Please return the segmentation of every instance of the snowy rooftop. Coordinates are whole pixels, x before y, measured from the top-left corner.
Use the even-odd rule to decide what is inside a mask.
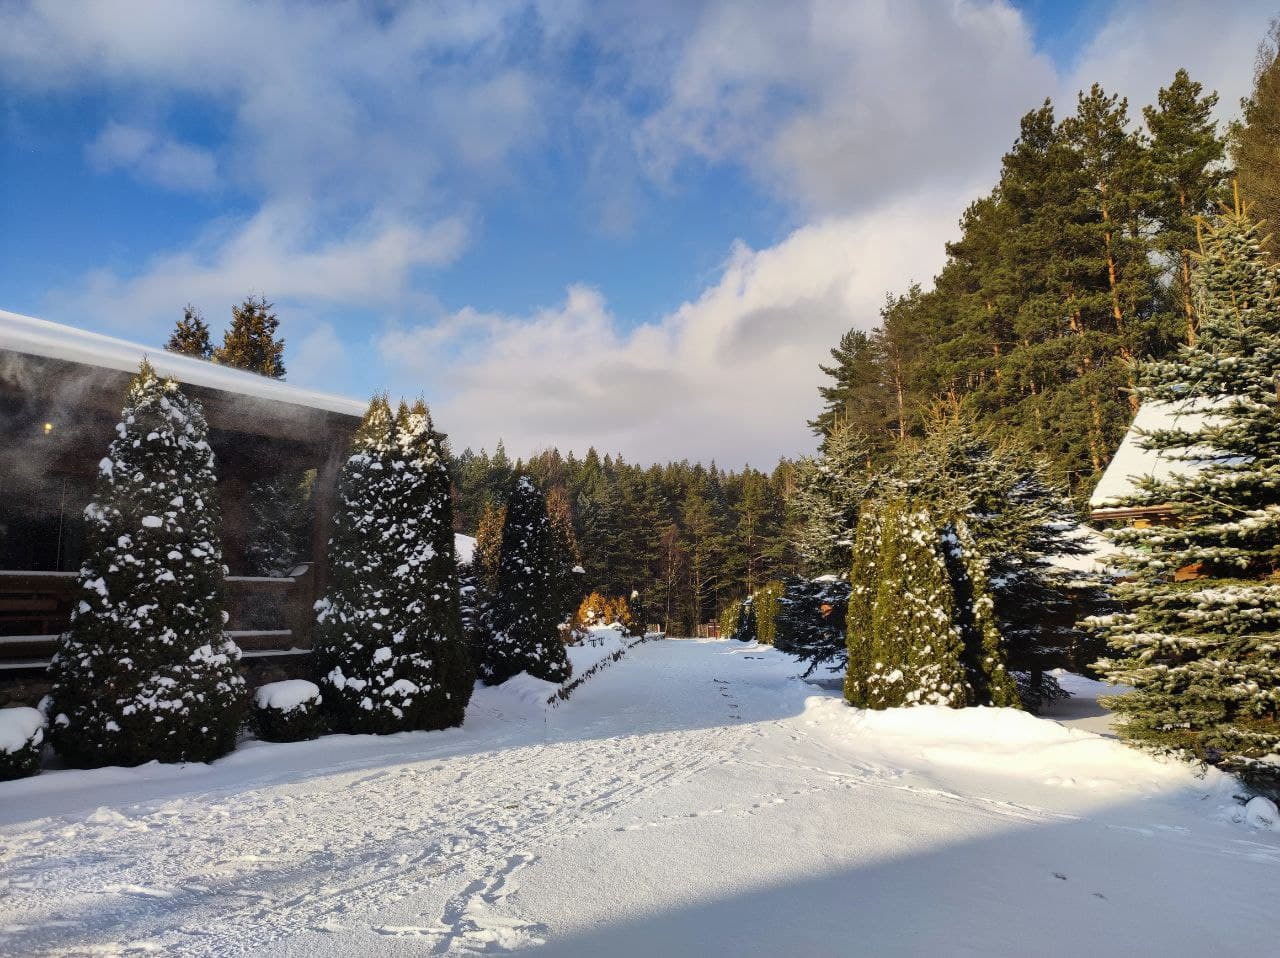
[[[1141,406],[1115,455],[1105,470],[1090,498],[1090,507],[1095,516],[1124,507],[1119,504],[1136,491],[1135,480],[1148,477],[1162,480],[1194,472],[1201,464],[1146,448],[1144,435],[1155,430],[1176,428],[1194,430],[1203,424],[1206,414],[1203,406],[1196,407],[1189,403],[1170,403],[1148,402]]]
[[[0,309],[0,351],[8,351],[126,372],[136,372],[143,358],[148,358],[159,374],[183,383],[275,402],[286,403],[362,418],[366,408],[365,402],[299,387],[244,371],[233,369],[191,357],[168,353],[157,347],[151,348],[124,340],[6,311]]]

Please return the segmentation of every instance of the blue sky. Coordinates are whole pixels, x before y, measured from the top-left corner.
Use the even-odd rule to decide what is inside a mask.
[[[0,307],[157,344],[189,300],[220,330],[234,301],[253,291],[277,302],[292,381],[360,396],[381,389],[428,396],[444,426],[463,444],[614,449],[639,460],[691,457],[763,464],[807,449],[820,359],[844,328],[871,325],[884,292],[933,275],[962,206],[988,185],[1022,113],[1048,95],[1064,103],[1094,79],[1130,97],[1135,114],[1180,65],[1223,94],[1224,118],[1247,87],[1252,54],[1272,11],[1259,2],[1215,12],[1202,3],[941,0],[626,2],[304,3],[282,0],[171,4],[151,0],[51,0],[0,4]]]

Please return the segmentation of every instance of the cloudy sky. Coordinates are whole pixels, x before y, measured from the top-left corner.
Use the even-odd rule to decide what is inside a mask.
[[[989,187],[1021,115],[1049,95],[1066,107],[1092,81],[1128,96],[1135,115],[1180,66],[1221,95],[1224,120],[1248,88],[1255,49],[1276,4],[1163,0],[989,2],[985,0],[589,0],[301,3],[290,0],[20,0],[0,3],[0,307],[157,345],[188,302],[197,304],[219,333],[233,303],[252,291],[273,299],[284,326],[290,381],[351,395],[423,393],[458,446],[598,448],[641,461],[687,458],[764,465],[812,447],[804,421],[816,411],[817,364],[845,329],[873,325],[886,292],[934,275],[963,206]]]

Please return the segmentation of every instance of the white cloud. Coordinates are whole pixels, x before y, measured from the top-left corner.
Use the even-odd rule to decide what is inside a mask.
[[[212,229],[193,249],[157,257],[136,275],[122,276],[111,270],[94,270],[78,286],[55,297],[55,313],[60,316],[91,316],[99,323],[154,338],[170,325],[184,302],[196,302],[208,308],[240,301],[249,291],[267,293],[275,301],[293,301],[305,307],[359,306],[369,307],[401,305],[415,298],[410,281],[415,268],[444,265],[454,260],[466,244],[468,231],[464,222],[450,217],[425,227],[388,217],[371,216],[333,240],[325,237],[304,207],[266,206],[245,222],[224,223]]]
[[[171,139],[140,127],[111,122],[86,146],[86,154],[91,166],[101,171],[124,169],[133,171],[141,178],[152,181],[164,188],[179,191],[208,191],[218,184],[216,162],[210,151]]]
[[[492,444],[500,433],[510,449],[525,452],[551,445],[583,451],[590,444],[640,460],[716,456],[722,463],[750,460],[765,466],[779,453],[799,453],[812,445],[804,422],[816,412],[815,370],[832,344],[849,326],[874,326],[886,288],[900,288],[914,278],[927,278],[940,265],[943,245],[960,210],[956,202],[929,196],[803,227],[764,251],[736,245],[715,284],[659,322],[628,329],[610,312],[600,291],[580,286],[570,287],[562,304],[523,316],[503,316],[463,310],[435,323],[386,331],[378,343],[397,390],[411,392],[425,384],[439,418],[459,446]]]

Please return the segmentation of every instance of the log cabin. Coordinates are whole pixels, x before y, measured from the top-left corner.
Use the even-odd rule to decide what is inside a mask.
[[[83,510],[91,497],[98,466],[119,420],[126,386],[146,357],[161,375],[175,379],[203,406],[217,463],[231,632],[249,660],[280,662],[309,650],[313,603],[324,590],[327,566],[326,548],[339,468],[367,404],[193,358],[18,314],[0,311],[0,681],[41,675],[67,619],[83,548]],[[247,496],[254,481],[312,470],[309,547],[287,576],[251,575],[246,563]]]

